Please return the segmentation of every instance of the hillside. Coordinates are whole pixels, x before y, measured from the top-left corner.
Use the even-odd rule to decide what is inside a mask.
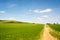
[[[13,20],[0,20],[0,22],[7,23],[22,23],[24,22]]]

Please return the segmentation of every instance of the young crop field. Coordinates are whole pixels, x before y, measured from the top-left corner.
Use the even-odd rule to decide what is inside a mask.
[[[56,40],[60,40],[60,24],[49,24],[49,27],[53,30],[49,33],[56,38],[58,39]]]
[[[40,35],[44,27],[44,25],[42,24],[38,24],[26,23],[0,23],[0,40],[36,40],[40,39]]]
[[[50,27],[56,31],[59,31],[60,33],[60,24],[49,24]]]

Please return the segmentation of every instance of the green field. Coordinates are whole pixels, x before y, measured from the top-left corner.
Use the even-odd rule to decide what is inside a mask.
[[[44,27],[44,25],[43,24],[39,24],[27,23],[0,23],[0,40],[38,40],[40,37],[40,35]]]
[[[50,27],[56,31],[59,31],[60,33],[60,24],[49,24]]]
[[[50,33],[51,35],[55,37],[59,40],[60,40],[60,24],[49,24],[49,26],[52,30]]]

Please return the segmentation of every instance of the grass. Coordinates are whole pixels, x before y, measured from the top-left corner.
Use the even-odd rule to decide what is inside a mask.
[[[50,30],[50,34],[56,38],[58,39],[56,40],[60,40],[60,24],[49,24],[49,25],[52,30],[51,32]]]
[[[42,24],[38,24],[26,23],[0,23],[0,40],[36,40],[40,38],[40,36],[39,36],[44,27],[44,25]]]
[[[56,31],[60,32],[60,24],[49,24],[50,27]]]

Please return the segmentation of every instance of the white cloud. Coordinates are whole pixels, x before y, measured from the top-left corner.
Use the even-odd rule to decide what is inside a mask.
[[[50,17],[48,15],[44,15],[42,16],[37,18],[36,21],[38,23],[44,23],[48,22]]]
[[[44,18],[39,17],[37,18],[36,19],[35,23],[42,23],[44,20]]]
[[[31,12],[40,13],[47,13],[52,11],[52,9],[46,9],[44,10],[30,10]]]
[[[5,11],[0,11],[0,13],[5,13]]]
[[[44,18],[40,17],[41,18],[37,18],[37,20],[42,21],[43,21]]]
[[[50,21],[53,23],[60,23],[60,18],[58,17],[53,17],[49,19],[51,20]],[[54,20],[54,21],[53,22],[53,20]]]
[[[7,20],[17,20],[17,21],[19,20],[14,17],[8,17]]]
[[[46,18],[50,18],[48,17],[50,16],[44,15],[40,17]]]
[[[40,13],[47,13],[52,11],[52,9],[44,9],[46,10],[41,10]]]

